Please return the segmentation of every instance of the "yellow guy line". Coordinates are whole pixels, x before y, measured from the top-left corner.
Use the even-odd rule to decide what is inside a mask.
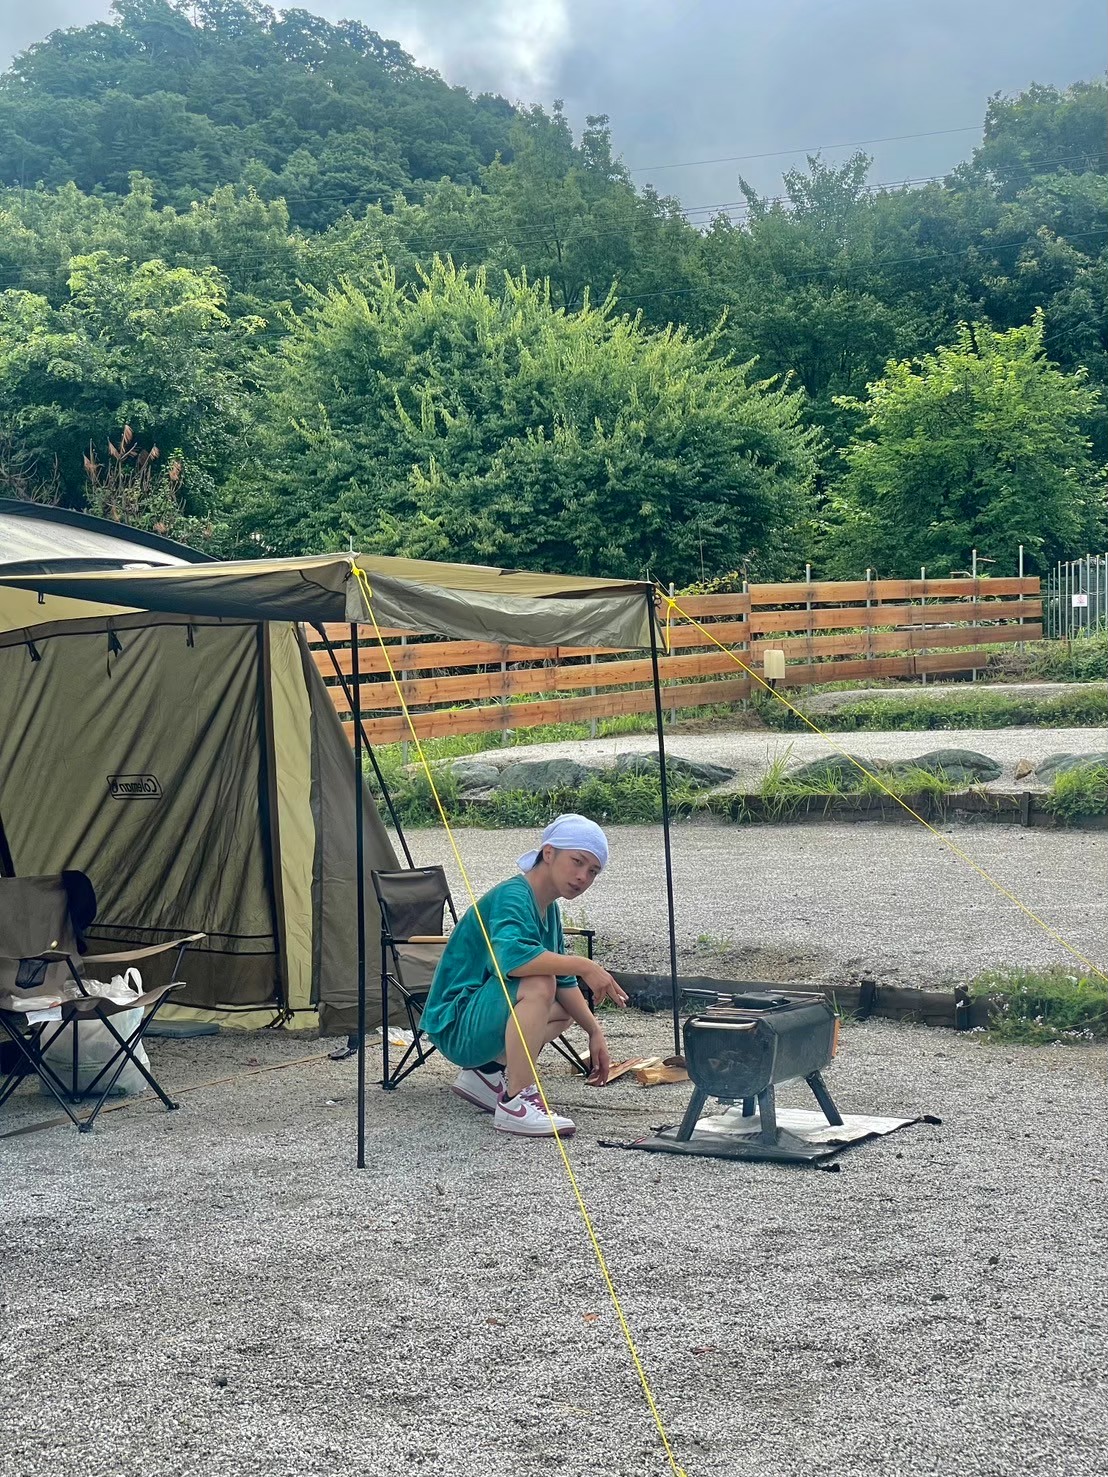
[[[654,1397],[647,1375],[617,1293],[615,1286],[562,1138],[553,1127],[553,1114],[540,1078],[538,1069],[519,1026],[518,1018],[472,885],[418,736],[401,686],[372,607],[372,595],[367,576],[358,566],[351,564],[352,572],[361,585],[371,620],[419,758],[504,994],[544,1107],[550,1117],[555,1140],[595,1257],[629,1351],[634,1369],[659,1435],[673,1477],[688,1477],[678,1464]]]
[[[682,609],[674,599],[658,586],[659,597],[666,602],[667,615],[674,611],[704,635],[713,644],[723,651],[743,670],[840,755],[846,759],[955,855],[981,876],[1064,949],[1100,978],[1108,982],[1108,975],[1063,937],[963,850],[941,833],[854,757],[768,683],[761,676],[714,636],[711,631]]]

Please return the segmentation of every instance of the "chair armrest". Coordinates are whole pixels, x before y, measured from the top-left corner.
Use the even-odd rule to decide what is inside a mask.
[[[448,941],[446,935],[412,935],[405,939],[397,939],[392,942],[396,943],[419,944],[444,944]]]
[[[596,931],[587,927],[567,926],[562,930],[566,936],[580,937],[585,940],[585,950],[587,958],[592,960],[594,956],[593,952]]]
[[[4,959],[10,962],[19,962],[23,960],[32,960],[52,963],[68,961],[69,955],[62,951],[54,949],[48,949],[36,954],[26,955],[16,955],[0,954],[0,959]]]
[[[86,964],[109,963],[127,963],[159,954],[177,948],[183,948],[190,943],[206,938],[206,933],[200,932],[160,944],[133,950],[82,956],[82,962]]]

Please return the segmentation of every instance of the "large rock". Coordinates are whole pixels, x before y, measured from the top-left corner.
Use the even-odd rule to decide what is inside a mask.
[[[789,771],[786,777],[788,781],[846,791],[859,789],[864,781],[858,765],[869,775],[878,772],[880,766],[876,761],[855,755],[856,763],[841,755],[832,755],[800,766]]]
[[[484,792],[496,788],[499,780],[500,769],[494,764],[477,759],[464,758],[451,761],[449,768],[452,776],[458,786],[459,794],[463,796],[476,791]]]
[[[595,776],[596,771],[569,759],[553,759],[512,762],[499,771],[495,782],[498,789],[505,791],[537,793],[546,793],[565,788],[578,788]]]
[[[703,787],[718,785],[734,777],[735,770],[709,763],[695,761],[672,755],[667,755],[667,777],[671,780],[680,780]],[[660,763],[658,753],[643,753],[623,753],[618,756],[615,763],[616,774],[649,775],[659,775]]]
[[[1039,779],[1052,782],[1058,774],[1089,766],[1108,766],[1108,750],[1079,753],[1060,752],[1049,756],[1038,765],[1034,772]]]
[[[914,770],[921,770],[930,774],[940,774],[944,779],[957,784],[970,784],[985,783],[999,778],[1002,772],[1002,765],[991,758],[975,751],[950,748],[930,751],[916,758],[897,762],[886,767],[889,774],[901,776]]]

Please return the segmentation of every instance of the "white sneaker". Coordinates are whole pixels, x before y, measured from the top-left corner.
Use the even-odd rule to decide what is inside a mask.
[[[494,1113],[498,1102],[505,1088],[505,1078],[502,1070],[493,1075],[474,1069],[463,1069],[453,1084],[452,1091],[486,1113]]]
[[[568,1138],[575,1133],[575,1125],[573,1120],[555,1113],[548,1114],[535,1086],[531,1086],[510,1099],[503,1094],[495,1107],[494,1128],[502,1132],[524,1136],[553,1137],[556,1130],[558,1136]]]

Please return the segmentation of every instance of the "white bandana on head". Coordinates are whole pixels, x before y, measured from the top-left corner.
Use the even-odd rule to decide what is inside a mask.
[[[518,866],[521,871],[528,872],[535,866],[544,845],[551,845],[559,849],[582,850],[596,857],[602,869],[607,865],[609,853],[608,841],[601,827],[586,817],[573,813],[567,813],[559,816],[546,827],[542,834],[539,847],[527,852],[518,859]]]

